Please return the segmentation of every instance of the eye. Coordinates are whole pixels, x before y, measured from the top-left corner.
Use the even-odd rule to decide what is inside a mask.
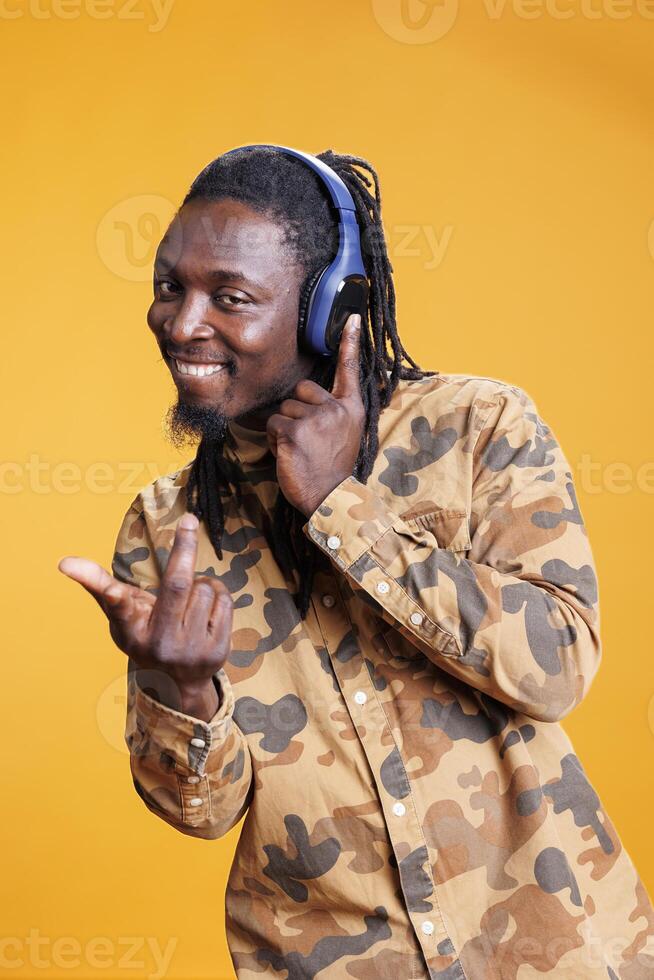
[[[155,282],[156,289],[164,296],[169,296],[174,295],[178,292],[180,287],[174,282],[172,280],[164,279],[160,279]]]
[[[233,294],[216,294],[215,299],[220,305],[224,305],[230,307],[234,307],[244,305],[250,301],[245,297]]]

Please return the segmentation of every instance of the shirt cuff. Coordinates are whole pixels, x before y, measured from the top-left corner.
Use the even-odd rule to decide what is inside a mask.
[[[303,526],[302,531],[331,557],[337,566],[345,571],[365,553],[391,527],[398,517],[373,490],[351,475],[338,484],[315,510]]]
[[[211,751],[221,747],[233,724],[234,692],[226,672],[221,668],[212,676],[221,700],[220,705],[216,713],[208,722],[185,714],[160,702],[149,695],[141,688],[135,678],[130,678],[127,683],[134,684],[135,712],[135,722],[143,748],[139,754],[150,754],[155,748],[170,757],[176,764],[197,774],[202,775]]]

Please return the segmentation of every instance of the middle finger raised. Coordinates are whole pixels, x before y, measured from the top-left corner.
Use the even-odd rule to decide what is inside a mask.
[[[182,516],[177,526],[173,543],[165,571],[162,577],[158,596],[153,610],[151,622],[152,634],[155,638],[170,629],[176,629],[182,622],[189,597],[193,586],[197,551],[197,535],[198,521],[195,515],[187,513]]]

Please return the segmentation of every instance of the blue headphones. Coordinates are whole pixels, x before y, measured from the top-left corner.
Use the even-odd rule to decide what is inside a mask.
[[[362,258],[359,229],[356,216],[356,207],[349,190],[339,175],[322,161],[313,155],[287,147],[270,144],[253,144],[228,150],[223,156],[242,150],[265,148],[274,149],[303,161],[321,178],[338,213],[339,246],[337,254],[331,263],[316,273],[305,285],[300,298],[298,330],[298,345],[311,352],[330,355],[337,351],[342,331],[349,316],[354,313],[360,313],[364,325],[366,321],[369,287]]]

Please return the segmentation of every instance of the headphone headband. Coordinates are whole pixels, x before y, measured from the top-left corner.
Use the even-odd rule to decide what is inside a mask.
[[[227,151],[223,156],[242,150],[261,149],[259,148],[274,149],[301,160],[305,163],[321,177],[330,194],[333,203],[337,209],[356,212],[356,206],[349,190],[339,175],[331,168],[316,156],[284,146],[273,144],[250,144]]]

